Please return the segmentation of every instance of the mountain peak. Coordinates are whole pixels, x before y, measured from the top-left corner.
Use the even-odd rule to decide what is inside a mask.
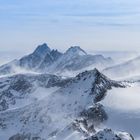
[[[66,54],[72,54],[83,55],[87,55],[87,53],[82,49],[78,46],[71,46],[66,52]]]
[[[60,52],[56,49],[54,49],[50,52],[53,53],[62,53]]]
[[[54,57],[56,57],[56,58],[61,56],[63,54],[56,49],[56,50],[53,49],[50,54]]]
[[[81,83],[78,85],[87,85],[89,86],[88,89],[90,91],[89,93],[90,95],[94,95],[94,97],[93,102],[96,103],[100,101],[104,98],[105,94],[109,88],[110,90],[112,86],[113,87],[123,87],[121,88],[125,87],[121,82],[117,82],[110,79],[101,73],[95,68],[95,69],[89,71],[85,71],[79,74],[73,79],[73,83]]]
[[[85,71],[81,73],[80,73],[75,77],[86,77],[91,76],[89,77],[94,76],[102,76],[102,74],[98,71],[99,70],[95,68],[95,69],[87,71]]]
[[[51,50],[46,43],[42,43],[44,44],[38,46],[35,50],[34,53],[41,54],[46,54],[46,52],[49,52],[50,54]]]

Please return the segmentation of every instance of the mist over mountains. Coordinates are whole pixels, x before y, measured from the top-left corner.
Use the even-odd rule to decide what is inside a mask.
[[[134,140],[134,139],[138,140],[140,136],[135,128],[139,130],[140,126],[133,122],[135,122],[140,121],[138,109],[140,106],[138,102],[134,105],[132,109],[127,109],[128,112],[121,106],[129,103],[135,100],[135,98],[127,98],[131,96],[128,92],[130,88],[132,92],[138,91],[140,79],[138,75],[139,73],[139,57],[124,61],[117,65],[116,61],[110,57],[99,54],[91,55],[78,46],[73,46],[69,48],[63,53],[57,50],[52,49],[45,43],[40,45],[30,54],[0,66],[0,139],[5,140]],[[115,122],[115,116],[120,116],[122,117]],[[123,122],[124,116],[129,120]],[[121,96],[118,91],[126,94]],[[132,111],[134,115],[137,111],[137,115],[133,116]],[[132,119],[128,119],[130,114]],[[117,125],[121,122],[121,127]],[[114,79],[120,79],[122,80],[111,80]],[[132,123],[136,125],[131,126]],[[135,96],[139,97],[136,93]],[[124,115],[119,115],[123,113]]]
[[[35,72],[58,73],[62,74],[63,73],[68,71],[72,71],[78,74],[79,70],[81,71],[81,69],[85,70],[86,69],[91,69],[95,68],[102,69],[113,64],[113,60],[111,58],[102,56],[103,55],[92,55],[88,54],[78,46],[71,47],[64,53],[62,53],[57,50],[51,50],[46,43],[43,44],[38,46],[34,51],[34,52],[28,55],[23,57],[18,60],[15,60],[7,64],[0,67],[0,73],[3,74],[12,73],[16,73],[17,69],[31,70]]]

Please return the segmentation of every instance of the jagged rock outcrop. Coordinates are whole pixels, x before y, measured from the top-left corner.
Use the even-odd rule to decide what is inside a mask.
[[[105,129],[103,130],[98,132],[94,135],[90,137],[85,139],[86,140],[134,140],[134,139],[130,134],[121,132],[117,132],[119,133],[117,134],[110,129]]]
[[[9,138],[9,140],[46,140],[44,139],[43,139],[37,136],[33,136],[29,133],[30,134],[19,134],[19,133]]]

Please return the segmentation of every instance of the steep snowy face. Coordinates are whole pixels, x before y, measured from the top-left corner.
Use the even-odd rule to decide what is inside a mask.
[[[54,61],[58,59],[58,58],[62,56],[62,53],[57,50],[52,50],[51,53],[50,53],[53,58]]]
[[[93,101],[96,103],[97,102],[101,100],[102,100],[102,99],[105,95],[106,91],[112,87],[124,87],[124,85],[115,81],[111,80],[101,73],[96,69],[94,69],[94,70],[82,72],[83,73],[78,74],[74,80],[74,84],[76,80],[76,84],[78,79],[78,83],[81,82],[79,88],[83,89],[82,88],[82,85],[85,85],[83,90],[86,88],[90,89],[90,93],[88,94],[93,95],[94,99]]]
[[[50,66],[62,56],[62,52],[61,54],[58,50],[52,50],[50,53],[46,54],[46,55],[44,59],[41,63],[38,68],[39,71],[44,71],[45,70]]]
[[[22,58],[18,61],[20,61],[20,66],[24,68],[29,69],[36,71],[38,71],[36,70],[42,71],[53,64],[57,59],[59,59],[60,56],[61,58],[62,53],[60,53],[60,52],[56,50],[52,50],[48,47],[46,43],[43,44],[37,47],[35,51],[31,54]]]
[[[96,69],[95,70],[83,72],[78,75],[74,78],[71,78],[67,80],[62,81],[57,85],[62,85],[61,88],[50,94],[47,97],[19,109],[7,111],[0,114],[1,118],[0,123],[2,124],[0,130],[1,134],[1,138],[8,138],[17,134],[24,136],[39,137],[46,140],[53,138],[56,140],[60,140],[65,139],[69,135],[76,131],[82,130],[80,133],[83,137],[90,136],[90,134],[94,132],[94,124],[90,125],[93,119],[93,123],[98,117],[102,122],[106,117],[106,116],[102,106],[94,104],[98,101],[94,99],[98,98],[98,100],[101,100],[105,94],[107,89],[109,89],[112,87],[122,87],[122,84],[111,80],[107,78],[103,75]],[[99,94],[101,94],[101,98],[99,98]],[[84,120],[81,122],[81,118]],[[12,131],[10,131],[11,129],[12,127]]]
[[[33,53],[34,55],[37,54],[35,55],[45,56],[47,54],[45,53],[50,53],[51,51],[51,50],[46,43],[43,44],[38,46]]]
[[[115,66],[107,68],[103,70],[103,73],[112,78],[126,78],[139,75],[140,71],[140,57],[137,57],[137,58],[130,60],[124,63],[118,64],[120,65],[115,65]]]
[[[38,46],[35,51],[31,54],[28,55],[24,57],[19,60],[20,64],[20,66],[28,69],[34,69],[40,65],[40,64],[44,59],[47,54],[50,53],[51,50],[50,49],[47,45],[48,44],[43,44],[39,46]]]

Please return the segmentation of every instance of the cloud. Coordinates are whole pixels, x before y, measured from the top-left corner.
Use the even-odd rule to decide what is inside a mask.
[[[73,45],[72,43],[84,44],[83,41],[90,46],[95,46],[95,48],[101,48],[101,41],[103,46],[107,46],[116,45],[119,41],[121,46],[123,46],[126,39],[125,35],[128,36],[128,41],[127,45],[131,44],[139,46],[138,40],[135,40],[139,37],[140,23],[140,1],[136,0],[135,1],[127,0],[91,0],[75,0],[71,1],[67,0],[27,0],[21,1],[17,0],[9,1],[11,0],[4,1],[0,0],[0,19],[1,17],[0,28],[1,32],[0,39],[0,47],[12,49],[9,47],[18,48],[17,45],[21,44],[22,48],[25,48],[25,44],[31,45],[32,44],[36,44],[45,40],[49,43],[55,44],[55,46],[61,46],[65,47],[66,44]],[[116,40],[116,31],[119,35]],[[97,40],[94,42],[91,38],[95,38]],[[120,41],[120,34],[122,39]],[[127,35],[125,33],[127,29]],[[134,35],[136,39],[133,39]],[[106,38],[106,44],[104,41]],[[103,38],[102,34],[105,35]],[[129,42],[134,41],[136,42]]]
[[[29,22],[34,21],[39,23],[43,22],[50,22],[48,21],[55,23],[59,21],[63,21],[64,24],[67,23],[69,17],[72,23],[76,22],[75,18],[80,19],[81,23],[83,19],[89,23],[93,25],[97,25],[99,19],[103,22],[99,21],[99,26],[106,26],[104,25],[111,26],[117,26],[132,25],[132,24],[136,25],[140,23],[140,20],[133,21],[133,23],[128,23],[131,22],[126,23],[122,23],[121,20],[122,17],[125,18],[127,17],[134,18],[136,15],[138,20],[140,15],[140,11],[138,7],[140,4],[137,0],[134,2],[123,0],[116,1],[112,0],[105,0],[107,1],[99,0],[77,0],[73,1],[63,0],[58,1],[54,0],[42,0],[41,2],[38,0],[32,0],[26,1],[28,0],[22,1],[15,0],[12,2],[8,1],[2,2],[0,1],[1,4],[0,9],[0,13],[1,19],[3,22],[1,24],[12,22],[16,23],[16,22],[21,24],[23,23],[25,24]],[[115,23],[111,21],[115,18],[120,21],[118,22],[120,23]],[[93,20],[88,19],[93,17]],[[108,23],[105,21],[108,20]],[[98,18],[97,22],[96,18]]]

